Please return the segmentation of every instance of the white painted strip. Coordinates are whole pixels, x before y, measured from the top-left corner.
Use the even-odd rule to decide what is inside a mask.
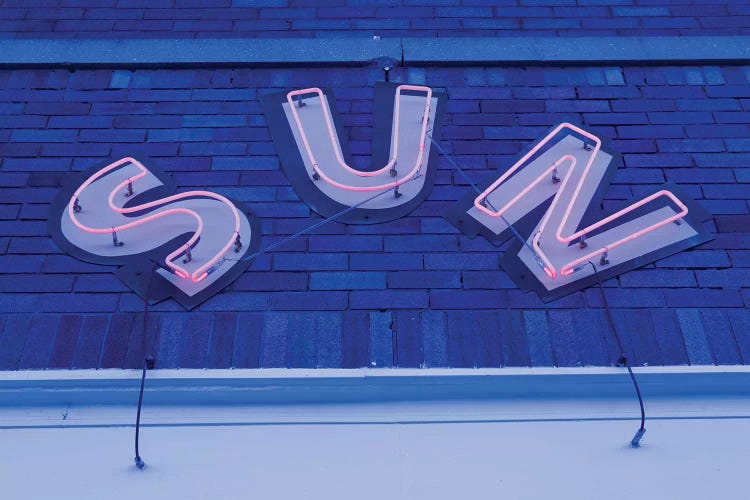
[[[541,376],[608,375],[625,373],[624,369],[615,367],[510,367],[506,368],[439,368],[419,369],[415,368],[303,369],[272,368],[264,369],[161,369],[149,371],[148,380],[223,379],[249,379],[253,380],[276,379],[324,379],[337,378],[346,379],[407,377],[412,378],[486,376],[500,377],[507,376]],[[107,369],[91,370],[50,370],[0,371],[0,381],[37,381],[122,380],[139,379],[141,370]],[[667,374],[671,375],[686,374],[719,374],[730,373],[750,375],[750,366],[738,365],[699,365],[697,366],[642,366],[634,367],[638,374],[648,375]]]
[[[741,499],[747,490],[747,455],[750,448],[750,420],[695,420],[687,421],[653,421],[639,450],[626,447],[635,427],[634,422],[583,422],[386,426],[322,426],[143,428],[141,450],[147,468],[138,472],[133,464],[133,429],[38,429],[0,431],[0,436],[6,456],[0,476],[0,496],[4,499],[37,499],[60,498],[121,500],[174,498],[185,499],[259,499],[402,500],[426,499],[435,500],[500,498],[517,499],[678,499],[682,500]]]
[[[640,418],[637,401],[633,398],[601,399],[552,399],[475,400],[401,402],[365,404],[270,405],[161,405],[156,398],[147,398],[142,415],[143,426],[259,425],[399,424],[595,420],[635,420]],[[11,407],[0,410],[0,429],[12,427],[29,427],[134,426],[137,394],[130,405],[82,406],[68,405]],[[660,398],[647,400],[647,415],[649,420],[725,418],[750,418],[750,397],[740,398]]]

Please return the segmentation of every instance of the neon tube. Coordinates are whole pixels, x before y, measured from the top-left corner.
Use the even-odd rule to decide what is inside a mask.
[[[320,88],[313,88],[291,91],[286,95],[296,126],[301,138],[305,151],[314,171],[326,182],[335,187],[351,191],[362,192],[384,190],[397,187],[414,177],[422,165],[424,155],[425,141],[429,119],[432,91],[430,87],[407,85],[399,85],[396,89],[394,112],[394,120],[395,124],[392,148],[394,154],[385,166],[375,171],[360,171],[349,166],[345,161],[337,144],[335,131],[331,114],[323,93]],[[330,141],[339,165],[348,172],[359,177],[373,177],[388,172],[396,166],[399,140],[400,106],[400,98],[402,90],[409,90],[425,92],[426,96],[425,108],[422,118],[419,152],[414,166],[408,174],[401,179],[393,182],[374,186],[353,186],[334,181],[321,170],[313,153],[297,110],[292,97],[310,94],[317,94],[320,99]]]
[[[532,241],[532,247],[542,261],[545,273],[552,279],[556,279],[557,271],[541,248],[539,243],[548,221],[558,204],[561,194],[567,185],[576,166],[575,156],[564,155],[499,210],[495,211],[489,209],[482,204],[485,199],[563,129],[569,129],[593,141],[594,147],[589,157],[556,231],[556,239],[561,243],[567,244],[586,235],[597,229],[630,213],[644,205],[662,196],[667,197],[681,210],[676,214],[587,254],[563,266],[560,271],[560,275],[567,276],[576,271],[580,265],[592,259],[668,224],[684,218],[689,210],[671,191],[661,190],[601,220],[565,237],[562,233],[595,159],[601,148],[601,140],[596,136],[569,123],[561,123],[473,201],[475,208],[492,217],[500,217],[512,206],[541,182],[541,180],[565,161],[570,161],[571,165],[560,186],[550,206],[547,210]]]
[[[220,260],[229,250],[233,246],[240,229],[240,218],[237,210],[233,203],[223,196],[209,191],[200,190],[181,193],[128,208],[121,208],[114,205],[114,197],[122,188],[146,176],[149,171],[139,162],[133,158],[127,157],[114,162],[98,171],[90,177],[76,190],[68,204],[68,215],[75,226],[86,232],[96,234],[110,234],[131,229],[166,216],[176,214],[185,214],[194,218],[198,226],[191,238],[183,245],[168,255],[165,260],[165,265],[178,276],[185,279],[190,278],[196,283],[206,278],[208,274],[208,270]],[[184,208],[174,208],[150,215],[138,220],[109,228],[93,228],[85,225],[78,220],[74,207],[76,201],[84,190],[98,179],[125,164],[132,164],[140,170],[138,174],[118,184],[109,194],[108,203],[110,209],[119,214],[128,214],[170,203],[181,199],[199,196],[211,198],[222,202],[229,206],[234,216],[235,222],[234,232],[225,246],[211,259],[191,274],[187,270],[172,261],[184,253],[196,243],[203,231],[203,221],[199,214],[192,210]]]
[[[630,241],[634,240],[666,225],[684,218],[688,214],[688,209],[671,191],[665,190],[661,190],[634,204],[629,206],[606,218],[601,222],[588,227],[598,227],[629,213],[635,210],[641,206],[663,196],[668,197],[673,203],[679,207],[680,211],[674,215],[667,218],[644,229],[635,232],[617,241],[588,254],[562,267],[560,273],[564,276],[569,275],[576,271],[579,265],[585,263],[591,259],[601,255]]]

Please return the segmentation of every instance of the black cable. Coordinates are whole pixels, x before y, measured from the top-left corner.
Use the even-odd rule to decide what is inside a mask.
[[[153,367],[153,356],[146,353],[146,335],[147,327],[148,305],[150,297],[151,283],[156,266],[154,266],[151,271],[148,281],[146,295],[144,301],[143,326],[143,351],[145,356],[142,371],[136,420],[135,433],[135,464],[138,469],[144,469],[145,463],[140,455],[139,450],[140,420],[145,383],[146,371]],[[388,188],[358,203],[336,213],[309,227],[295,233],[248,256],[238,259],[226,259],[240,262],[250,260],[273,250],[342,216],[354,210],[392,190],[392,188]],[[417,178],[417,176],[404,183],[405,184]]]
[[[448,161],[470,184],[478,194],[482,194],[482,192],[472,180],[457,163],[453,159],[450,154],[447,153],[432,136],[428,136],[433,145],[435,145],[438,150]],[[501,220],[506,223],[508,227],[515,236],[527,249],[531,251],[533,255],[538,257],[535,251],[527,241],[503,215],[500,215]]]
[[[149,274],[144,301],[142,332],[142,348],[144,356],[144,360],[142,370],[137,412],[135,431],[135,464],[138,469],[144,469],[145,463],[140,455],[139,450],[140,421],[146,375],[147,369],[153,368],[154,359],[151,353],[146,350],[147,323],[148,315],[148,308],[149,304],[152,280],[156,269],[156,265],[154,265]]]
[[[605,308],[605,312],[609,325],[613,332],[621,354],[617,362],[618,366],[623,366],[627,369],[635,390],[639,402],[641,417],[640,427],[631,441],[631,446],[638,447],[641,439],[646,432],[645,425],[645,410],[642,395],[634,373],[626,356],[623,343],[620,335],[615,325],[602,283],[596,266],[593,262],[588,261],[594,271],[598,284]]]
[[[620,357],[617,361],[618,365],[626,367],[634,387],[639,403],[641,415],[641,422],[640,427],[634,436],[631,441],[631,446],[638,447],[641,439],[646,432],[645,425],[645,410],[642,395],[634,373],[625,354],[622,340],[613,320],[604,289],[596,267],[590,260],[588,263],[592,265],[600,290],[602,296],[608,322],[614,334],[621,353]],[[474,182],[442,147],[430,136],[428,136],[433,144],[438,150],[448,161],[469,183],[478,194],[483,193]],[[504,216],[500,216],[502,220],[506,223],[516,237],[535,255],[537,254],[530,245]]]
[[[254,259],[302,236],[328,223],[333,221],[375,199],[393,190],[393,188],[388,188],[354,205],[348,207],[312,225],[266,247],[239,259],[224,259],[230,261],[242,262]],[[416,176],[401,184],[404,185],[420,177]]]
[[[143,469],[145,464],[139,452],[140,420],[145,382],[146,371],[153,367],[153,357],[150,353],[146,353],[146,339],[148,310],[151,288],[151,282],[157,266],[153,266],[148,281],[146,295],[144,301],[143,324],[142,328],[143,334],[143,343],[144,361],[141,378],[135,430],[135,464],[138,469]],[[358,203],[336,213],[311,226],[291,235],[252,254],[239,259],[225,259],[228,260],[235,260],[240,262],[250,260],[273,250],[342,216],[354,210],[392,190],[390,187]],[[415,177],[406,182],[416,179]]]
[[[138,469],[144,469],[145,463],[139,453],[139,440],[140,420],[143,396],[147,366],[146,360],[144,360],[142,372],[137,412],[135,434],[135,464]]]

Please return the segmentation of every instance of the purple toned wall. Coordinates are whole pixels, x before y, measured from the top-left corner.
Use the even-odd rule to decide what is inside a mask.
[[[0,369],[138,367],[141,363],[141,300],[112,274],[113,268],[83,263],[59,251],[47,234],[47,208],[64,176],[110,158],[141,153],[172,175],[180,188],[206,187],[248,203],[262,218],[262,247],[321,220],[295,195],[283,173],[258,101],[262,93],[312,85],[334,88],[355,158],[364,165],[370,156],[372,86],[384,76],[380,67],[335,68],[253,69],[0,69]],[[372,226],[330,224],[258,259],[236,283],[189,314],[171,300],[153,307],[150,324],[157,336],[157,367],[559,366],[610,365],[618,356],[598,288],[585,290],[548,304],[518,290],[500,265],[503,248],[458,234],[442,217],[442,212],[471,189],[442,157],[436,186],[427,201],[404,219]],[[396,67],[390,79],[446,89],[449,99],[441,143],[476,182],[511,164],[520,150],[561,120],[573,120],[610,139],[625,161],[606,197],[605,208],[614,208],[669,180],[677,183],[713,215],[714,241],[605,282],[606,293],[632,364],[746,364],[750,360],[750,66],[447,67]],[[497,2],[409,2],[397,12],[387,1],[376,7],[310,2],[265,2],[268,7],[245,7],[251,2],[188,2],[105,1],[2,2],[0,29],[5,37],[93,37],[404,36],[581,35],[646,34],[738,35],[750,31],[747,3],[556,0]]]
[[[750,4],[744,0],[548,0],[157,0],[4,0],[0,5],[4,10],[0,28],[3,36],[13,38],[90,38],[94,37],[123,38],[331,37],[372,36],[493,36],[670,35],[731,35],[750,34]]]

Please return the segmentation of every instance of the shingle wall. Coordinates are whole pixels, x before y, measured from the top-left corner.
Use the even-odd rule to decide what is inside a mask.
[[[314,69],[86,70],[19,70],[0,73],[0,369],[119,367],[140,367],[142,301],[112,275],[112,268],[83,263],[61,253],[47,235],[47,206],[66,172],[84,169],[102,160],[141,152],[173,175],[180,188],[207,187],[250,204],[262,218],[262,247],[320,220],[292,191],[282,172],[257,99],[264,92],[312,85],[334,87],[356,160],[363,165],[369,160],[372,85],[384,75],[379,68]],[[158,367],[272,367],[610,365],[618,356],[596,287],[545,305],[535,295],[520,292],[500,267],[502,251],[481,239],[469,240],[441,218],[442,211],[471,189],[443,158],[435,188],[427,201],[407,217],[389,223],[367,226],[330,224],[258,259],[239,280],[190,314],[171,301],[153,307],[149,327],[157,336]],[[441,143],[475,181],[511,163],[519,150],[561,120],[574,119],[612,141],[626,162],[606,198],[612,208],[666,181],[675,181],[714,215],[715,241],[605,282],[606,292],[632,361],[637,364],[733,364],[750,362],[750,84],[750,67],[678,67],[470,68],[395,68],[390,79],[446,89],[450,101]]]
[[[1,5],[0,36],[8,38],[83,38],[98,37],[121,38],[265,37],[406,36],[490,36],[671,35],[727,35],[750,34],[750,3],[746,0],[380,0],[373,1],[353,0],[2,0]]]

